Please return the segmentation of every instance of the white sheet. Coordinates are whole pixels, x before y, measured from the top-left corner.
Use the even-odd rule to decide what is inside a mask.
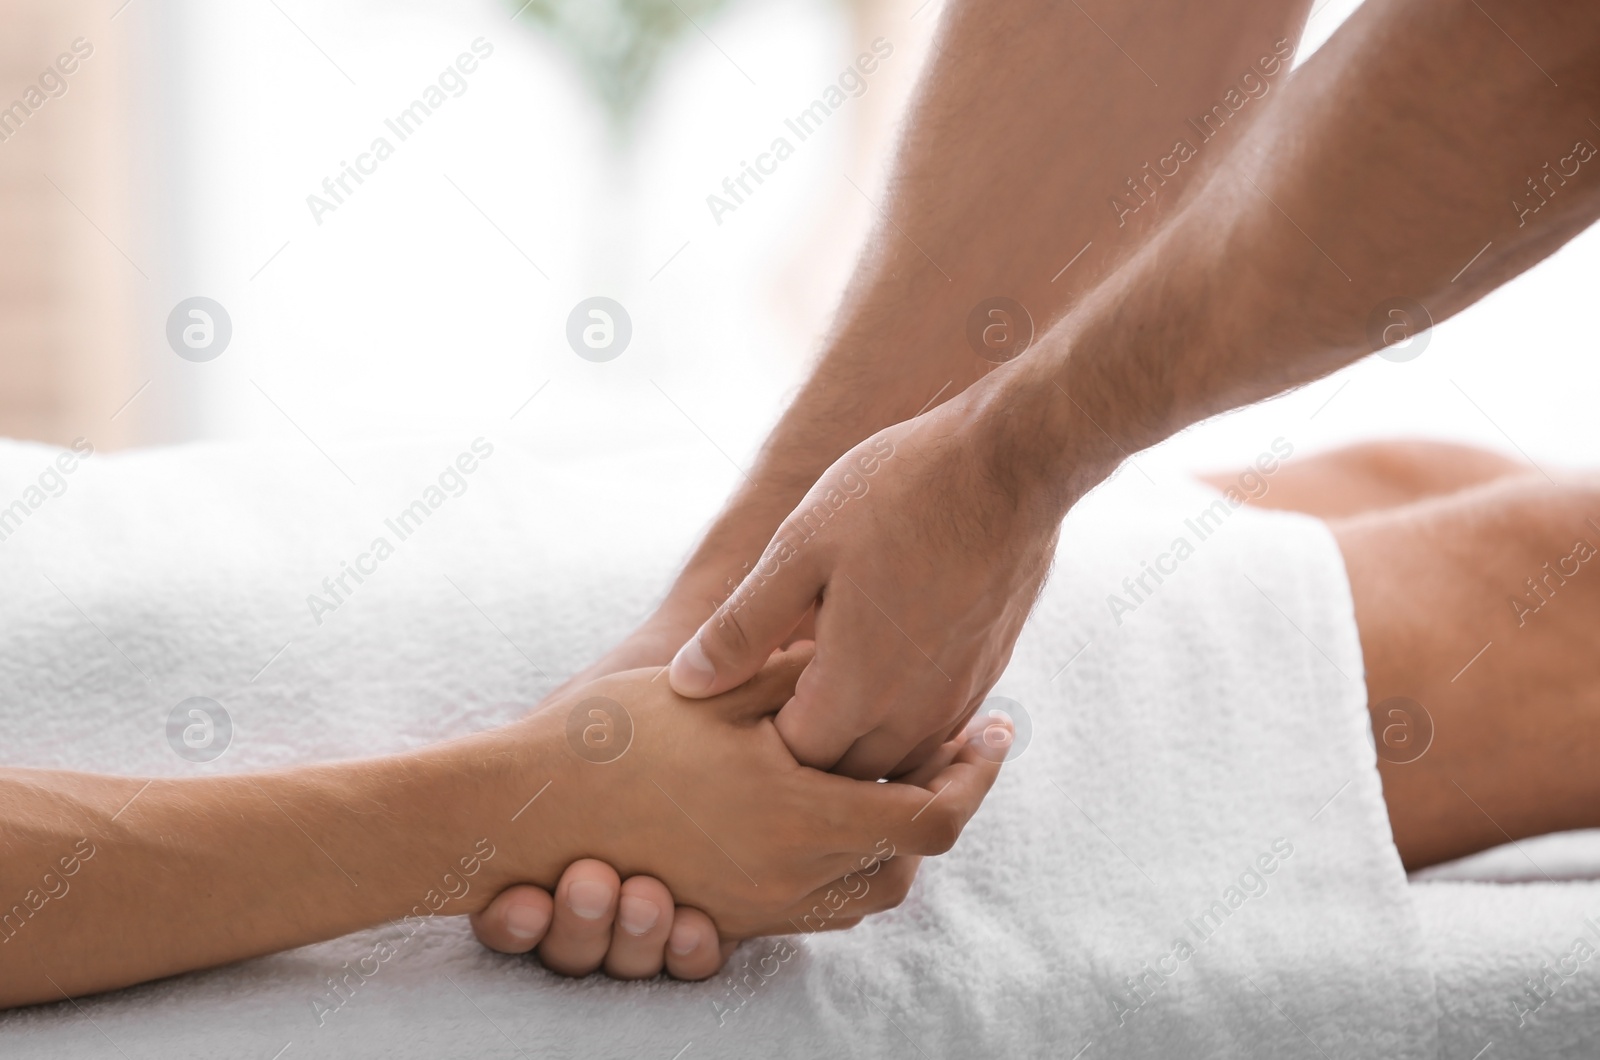
[[[1600,829],[1590,829],[1534,837],[1507,844],[1450,862],[1422,869],[1410,875],[1415,882],[1483,882],[1506,883],[1556,882],[1600,879]]]
[[[1600,1053],[1600,882],[1517,884],[1439,882],[1415,885],[1413,893],[1438,986],[1440,1056],[1490,1060],[1564,1058],[1587,1060]]]
[[[1360,654],[1341,562],[1325,528],[1299,517],[1225,511],[1204,539],[1195,521],[1215,497],[1190,486],[1159,490],[1126,474],[1078,507],[1065,530],[1057,572],[996,693],[1023,703],[1033,733],[955,852],[928,864],[906,905],[849,933],[746,944],[724,977],[706,984],[571,982],[475,947],[460,920],[434,922],[321,1026],[313,1016],[327,977],[398,930],[389,927],[221,970],[0,1017],[6,1056],[703,1056],[1435,1056],[1438,1047],[1434,982],[1413,903],[1389,836],[1366,728]],[[493,453],[319,626],[306,599],[370,544],[474,439],[424,440],[342,453],[338,470],[312,450],[224,445],[90,458],[0,545],[0,678],[3,761],[174,776],[400,749],[508,719],[642,616],[715,499],[676,472],[676,453],[609,462],[530,453],[512,436],[492,436]],[[193,694],[217,698],[234,719],[233,746],[215,763],[194,765],[170,750],[164,728],[173,705]],[[1107,599],[1184,536],[1194,550],[1119,623]],[[35,480],[54,454],[38,446],[0,445],[0,505]],[[1190,923],[1265,856],[1276,865],[1222,923],[1204,942]],[[1170,958],[1179,937],[1196,947],[1191,957]],[[1147,1002],[1128,985],[1145,974]]]

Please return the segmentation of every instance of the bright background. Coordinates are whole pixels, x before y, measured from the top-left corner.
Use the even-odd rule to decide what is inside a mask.
[[[939,17],[942,0],[735,2],[682,27],[626,132],[620,132],[566,48],[507,0],[342,0],[181,0],[165,4],[131,0],[106,27],[108,47],[129,47],[141,110],[130,131],[146,208],[113,236],[149,279],[129,275],[139,344],[131,386],[142,443],[267,436],[328,449],[371,435],[519,430],[556,452],[670,447],[683,453],[683,472],[731,485],[805,372],[873,214],[851,180],[876,197],[885,176],[896,123]],[[1600,270],[1600,231],[1591,231],[1523,277],[1434,331],[1424,355],[1404,364],[1373,357],[1291,395],[1200,426],[1138,459],[1149,475],[1246,462],[1281,434],[1303,453],[1374,435],[1432,436],[1472,441],[1551,468],[1600,462],[1593,407],[1599,377],[1593,307]],[[895,47],[860,98],[851,100],[738,210],[715,223],[705,201],[878,35]],[[461,98],[452,98],[320,226],[305,202],[478,36],[495,46]],[[165,318],[177,300],[199,293],[219,300],[233,316],[233,345],[212,363],[178,360],[164,340]],[[619,300],[633,317],[633,343],[618,360],[598,365],[576,357],[563,336],[569,310],[597,293]],[[1327,37],[1356,4],[1328,0],[1314,12],[1302,57]]]

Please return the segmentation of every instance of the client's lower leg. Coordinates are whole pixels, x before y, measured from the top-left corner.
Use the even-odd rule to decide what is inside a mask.
[[[1387,441],[1356,444],[1313,456],[1295,457],[1269,476],[1263,476],[1266,491],[1249,502],[1259,507],[1300,511],[1326,519],[1343,517],[1447,494],[1507,476],[1526,473],[1527,467],[1490,451],[1452,443],[1421,441]],[[1202,480],[1223,489],[1237,486],[1237,474],[1201,475]]]
[[[1409,869],[1457,857],[1519,837],[1600,824],[1600,574],[1600,479],[1573,480],[1557,485],[1537,476],[1502,479],[1454,494],[1329,522],[1346,558],[1365,658],[1367,687],[1380,754],[1379,767],[1396,843]],[[1392,696],[1419,703],[1433,722],[1431,744],[1417,759],[1423,729]]]

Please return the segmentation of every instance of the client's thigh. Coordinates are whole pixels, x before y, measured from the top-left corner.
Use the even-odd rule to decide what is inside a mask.
[[[1379,767],[1397,846],[1408,868],[1445,860],[1521,837],[1600,823],[1600,605],[1600,480],[1518,476],[1402,506],[1329,522],[1346,560],[1365,660],[1369,702],[1380,751]]]

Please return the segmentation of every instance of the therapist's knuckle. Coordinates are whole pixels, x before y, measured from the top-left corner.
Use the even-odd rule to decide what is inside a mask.
[[[821,664],[813,661],[802,670],[795,683],[794,697],[797,705],[803,705],[808,714],[818,704],[827,702],[828,680],[827,672]]]
[[[739,656],[748,652],[753,643],[747,628],[748,614],[746,610],[747,604],[731,601],[721,608],[711,622],[710,637],[702,640],[703,646],[711,652],[732,656]]]

